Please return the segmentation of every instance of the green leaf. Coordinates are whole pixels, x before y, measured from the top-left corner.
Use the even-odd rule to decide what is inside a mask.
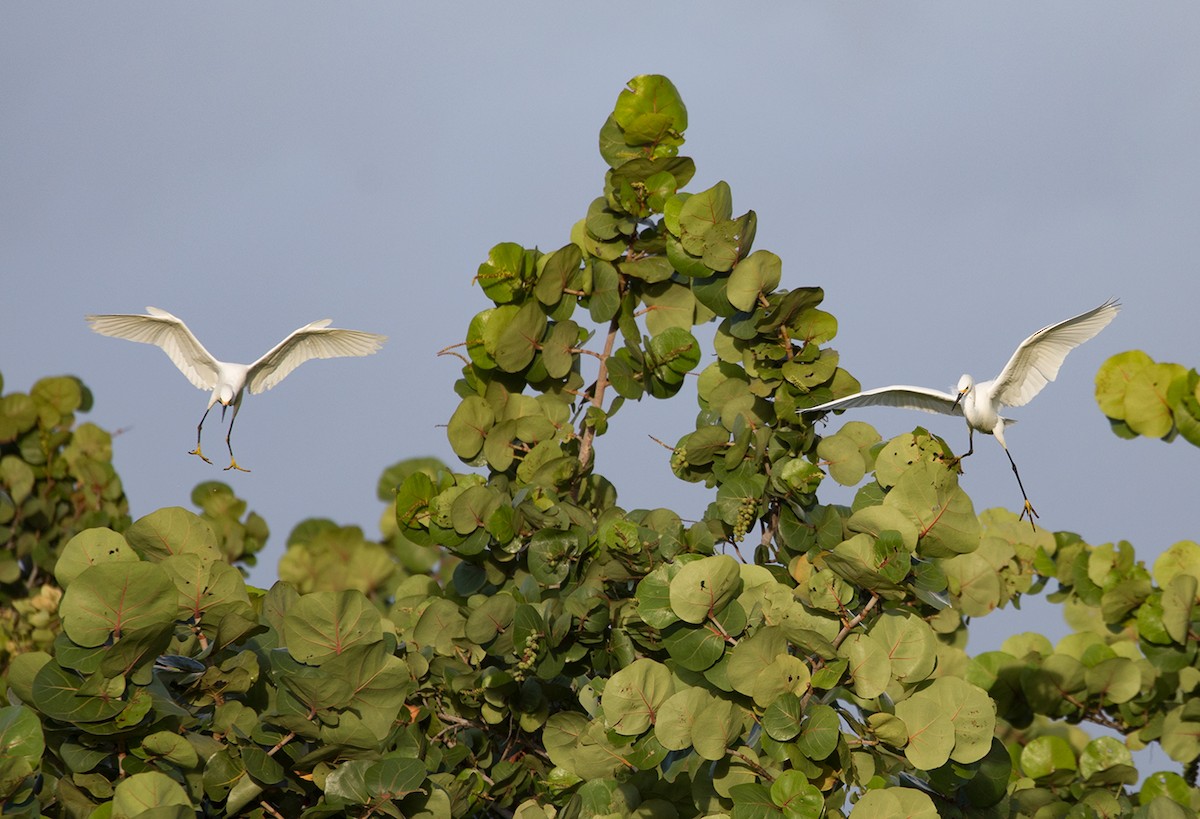
[[[687,339],[691,339],[690,330],[693,326],[696,307],[696,300],[690,287],[673,281],[665,281],[658,284],[648,285],[643,292],[643,300],[647,306],[646,323],[647,332],[656,337],[672,328],[688,332]],[[682,342],[687,340],[680,336]]]
[[[38,417],[37,407],[33,399],[20,392],[0,397],[0,444],[12,441],[30,429],[36,424]]]
[[[41,723],[36,712],[23,706],[0,706],[0,800],[8,800],[41,765],[45,744]]]
[[[392,758],[383,759],[373,764],[366,770],[363,781],[367,791],[377,799],[399,799],[411,793],[419,792],[427,774],[425,765],[420,759]]]
[[[1079,762],[1079,773],[1089,784],[1101,786],[1115,784],[1135,784],[1138,778],[1129,749],[1120,741],[1112,737],[1101,737],[1089,742],[1080,755]]]
[[[635,736],[644,732],[654,724],[659,709],[673,692],[672,675],[665,665],[643,657],[612,675],[606,683],[601,701],[607,723],[618,733],[627,736]]]
[[[908,742],[904,749],[905,756],[913,766],[921,770],[929,770],[939,767],[948,761],[955,745],[955,727],[950,717],[934,697],[915,695],[896,704],[895,715],[902,720],[908,733]]]
[[[660,708],[655,725],[655,735],[663,746],[671,750],[682,750],[691,746],[702,759],[714,761],[724,759],[730,742],[742,732],[743,723],[733,702],[718,698],[702,688],[686,687],[669,698]]]
[[[1060,736],[1045,735],[1035,738],[1025,745],[1020,754],[1020,766],[1026,776],[1046,784],[1057,784],[1070,781],[1077,767],[1075,754],[1068,742]]]
[[[956,474],[941,465],[920,461],[902,473],[884,500],[884,504],[899,509],[916,525],[921,535],[917,552],[925,557],[948,557],[973,551],[978,547],[981,532],[979,522],[970,499],[958,485]]]
[[[824,813],[824,799],[820,790],[809,782],[805,776],[797,770],[786,771],[771,784],[770,795],[772,802],[784,810],[784,815],[790,819],[819,819]]]
[[[838,654],[849,661],[848,670],[852,680],[855,693],[865,699],[873,699],[884,691],[891,679],[892,673],[887,644],[869,634],[852,633],[838,649]],[[928,767],[937,767],[940,762]],[[924,767],[914,762],[919,767]]]
[[[353,590],[338,592],[315,592],[301,597],[288,610],[284,618],[284,632],[289,654],[297,661],[316,665],[333,656],[339,655],[354,646],[376,642],[382,639],[381,617],[378,612],[361,592]]]
[[[471,613],[466,622],[465,636],[474,643],[485,646],[495,639],[497,635],[508,629],[512,624],[517,606],[516,600],[509,594],[501,593],[487,599]]]
[[[729,185],[722,181],[709,189],[692,195],[684,202],[679,212],[680,240],[683,247],[687,252],[695,256],[701,256],[704,252],[704,235],[716,224],[730,219],[732,212],[732,198]]]
[[[682,135],[688,124],[686,109],[678,92],[669,79],[660,75],[640,75],[631,79],[619,96],[611,117],[623,133],[625,144],[637,146],[653,146],[652,156],[673,156],[683,139]],[[614,168],[622,164],[619,160],[606,153],[605,157]]]
[[[833,708],[824,704],[816,704],[809,707],[800,736],[797,740],[797,748],[811,760],[821,760],[827,758],[837,747],[842,738],[840,717]]]
[[[518,244],[507,242],[495,245],[489,252],[487,261],[479,265],[476,278],[486,295],[498,304],[511,302],[521,286],[526,260],[525,249]]]
[[[937,639],[932,629],[924,620],[913,614],[894,614],[888,613],[878,619],[870,631],[871,635],[883,644],[891,665],[891,675],[903,682],[914,683],[926,680],[933,671],[937,656]]]
[[[159,565],[142,562],[124,562],[93,565],[76,576],[63,598],[60,610],[64,630],[73,642],[85,647],[100,646],[127,633],[150,627],[168,625],[174,622],[177,609],[175,589],[167,574]]]
[[[195,554],[207,560],[219,560],[224,559],[217,545],[216,537],[210,525],[202,518],[191,512],[180,507],[170,507],[157,510],[135,521],[124,533],[126,540],[143,560],[153,561],[175,554]]]
[[[72,537],[65,546],[55,566],[55,578],[64,589],[70,585],[71,581],[87,568],[98,564],[112,562],[138,562],[140,558],[123,536],[107,528],[89,528]]]
[[[185,737],[170,731],[158,731],[147,736],[141,744],[143,751],[152,756],[164,759],[180,767],[187,768],[196,767],[199,763],[199,757],[194,747],[189,743]]]
[[[777,255],[765,250],[759,250],[749,255],[734,267],[728,281],[727,298],[734,307],[748,313],[757,307],[759,298],[774,291],[781,281],[782,261]]]
[[[175,781],[163,773],[151,771],[135,774],[120,781],[115,790],[112,805],[112,816],[117,817],[134,817],[144,815],[154,810],[153,817],[193,816],[192,803],[183,788]],[[162,810],[176,806],[184,808],[183,812]]]
[[[1173,384],[1186,378],[1186,369],[1179,365],[1162,363],[1147,366],[1135,372],[1127,385],[1124,397],[1123,419],[1134,432],[1149,437],[1161,438],[1169,434],[1173,426],[1172,405],[1168,393]]]
[[[716,555],[688,563],[682,567],[670,582],[669,596],[672,610],[683,621],[695,624],[702,623],[710,616],[720,612],[737,593],[740,582],[738,562],[728,555]]]
[[[499,368],[510,373],[520,372],[531,363],[540,346],[547,327],[547,317],[536,300],[525,303],[504,327],[498,338],[493,355]]]
[[[451,447],[459,458],[468,461],[474,459],[483,447],[486,439],[495,422],[495,416],[491,407],[485,399],[479,396],[468,396],[459,406],[451,417],[447,429],[447,434]],[[413,475],[409,480],[418,479],[418,475]],[[401,508],[398,501],[397,508],[399,514]]]
[[[575,244],[571,243],[543,257],[537,283],[534,292],[537,299],[548,307],[553,307],[562,299],[565,289],[571,285],[573,279],[579,274],[582,257],[581,249]]]
[[[905,817],[905,819],[938,819],[939,814],[933,802],[928,795],[915,789],[899,787],[891,787],[884,789],[866,791],[857,803],[851,815],[857,819],[869,819],[889,817]]]
[[[76,673],[66,670],[55,661],[44,663],[33,680],[32,692],[39,711],[46,716],[63,721],[79,724],[104,722],[113,718],[126,708],[126,703],[118,697],[114,697],[105,692],[100,695],[89,693],[88,681]]]
[[[763,728],[770,737],[780,742],[790,741],[800,733],[804,711],[800,697],[794,694],[787,693],[777,697],[765,711],[762,720]]]
[[[697,672],[706,670],[719,660],[725,651],[725,639],[714,627],[707,625],[693,626],[677,621],[663,629],[662,636],[663,643],[671,657],[683,668]]]
[[[1095,398],[1102,412],[1111,419],[1125,420],[1125,401],[1128,385],[1136,375],[1154,364],[1153,359],[1142,351],[1134,350],[1115,355],[1106,360],[1097,373],[1095,380]]]
[[[769,678],[764,679],[767,669],[779,656],[787,654],[788,649],[786,635],[780,627],[768,626],[760,629],[734,646],[729,652],[728,677],[734,689],[739,692],[753,697],[761,684],[765,681],[769,683]]]

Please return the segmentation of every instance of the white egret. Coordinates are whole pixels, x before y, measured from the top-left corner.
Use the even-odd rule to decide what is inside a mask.
[[[174,364],[198,388],[212,391],[211,398],[198,426],[196,448],[190,452],[208,463],[213,463],[202,453],[200,439],[203,424],[209,412],[216,403],[222,404],[222,421],[227,407],[233,405],[233,414],[226,437],[231,463],[225,470],[250,471],[238,465],[233,455],[230,438],[245,388],[255,395],[271,389],[301,364],[311,359],[369,355],[379,350],[387,337],[378,334],[329,327],[330,319],[313,322],[297,329],[254,363],[248,365],[219,361],[209,353],[182,320],[168,312],[154,307],[146,307],[148,315],[130,314],[87,315],[86,319],[94,331],[103,335],[155,345],[163,349]]]
[[[1001,408],[1023,406],[1031,400],[1051,381],[1055,379],[1064,360],[1071,350],[1095,336],[1111,322],[1121,307],[1115,298],[1091,310],[1039,330],[1023,340],[996,379],[977,383],[966,373],[959,380],[956,394],[917,386],[895,385],[865,391],[803,410],[804,414],[865,406],[887,406],[964,416],[969,430],[969,451],[953,460],[954,464],[973,453],[973,434],[975,430],[995,436],[1008,457],[1024,499],[1022,518],[1028,513],[1031,524],[1037,515],[1026,494],[1016,466],[1004,440],[1004,426],[1016,422],[999,415]]]

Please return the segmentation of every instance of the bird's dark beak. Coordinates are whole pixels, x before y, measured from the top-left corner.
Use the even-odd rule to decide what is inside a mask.
[[[965,396],[970,388],[959,391],[958,395],[953,404],[952,409],[957,409]]]

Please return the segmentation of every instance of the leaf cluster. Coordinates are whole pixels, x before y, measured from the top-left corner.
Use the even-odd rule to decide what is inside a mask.
[[[1141,435],[1171,441],[1178,436],[1195,446],[1200,446],[1200,373],[1178,364],[1154,361],[1142,351],[1132,350],[1112,356],[1102,366],[1095,378],[1095,395],[1097,403],[1109,420],[1114,434],[1129,440]]]

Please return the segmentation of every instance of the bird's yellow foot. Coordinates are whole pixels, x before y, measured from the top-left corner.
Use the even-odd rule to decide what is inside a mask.
[[[199,445],[196,448],[188,453],[199,457],[207,463],[211,464],[212,462],[203,454]]]
[[[1027,514],[1031,525],[1036,531],[1036,524],[1034,523],[1034,519],[1039,517],[1027,498],[1024,503],[1024,508],[1018,520],[1024,519]]]
[[[230,465],[224,468],[224,471],[235,470],[248,473],[252,470],[243,468],[237,464],[235,459],[231,455],[231,461]]]

